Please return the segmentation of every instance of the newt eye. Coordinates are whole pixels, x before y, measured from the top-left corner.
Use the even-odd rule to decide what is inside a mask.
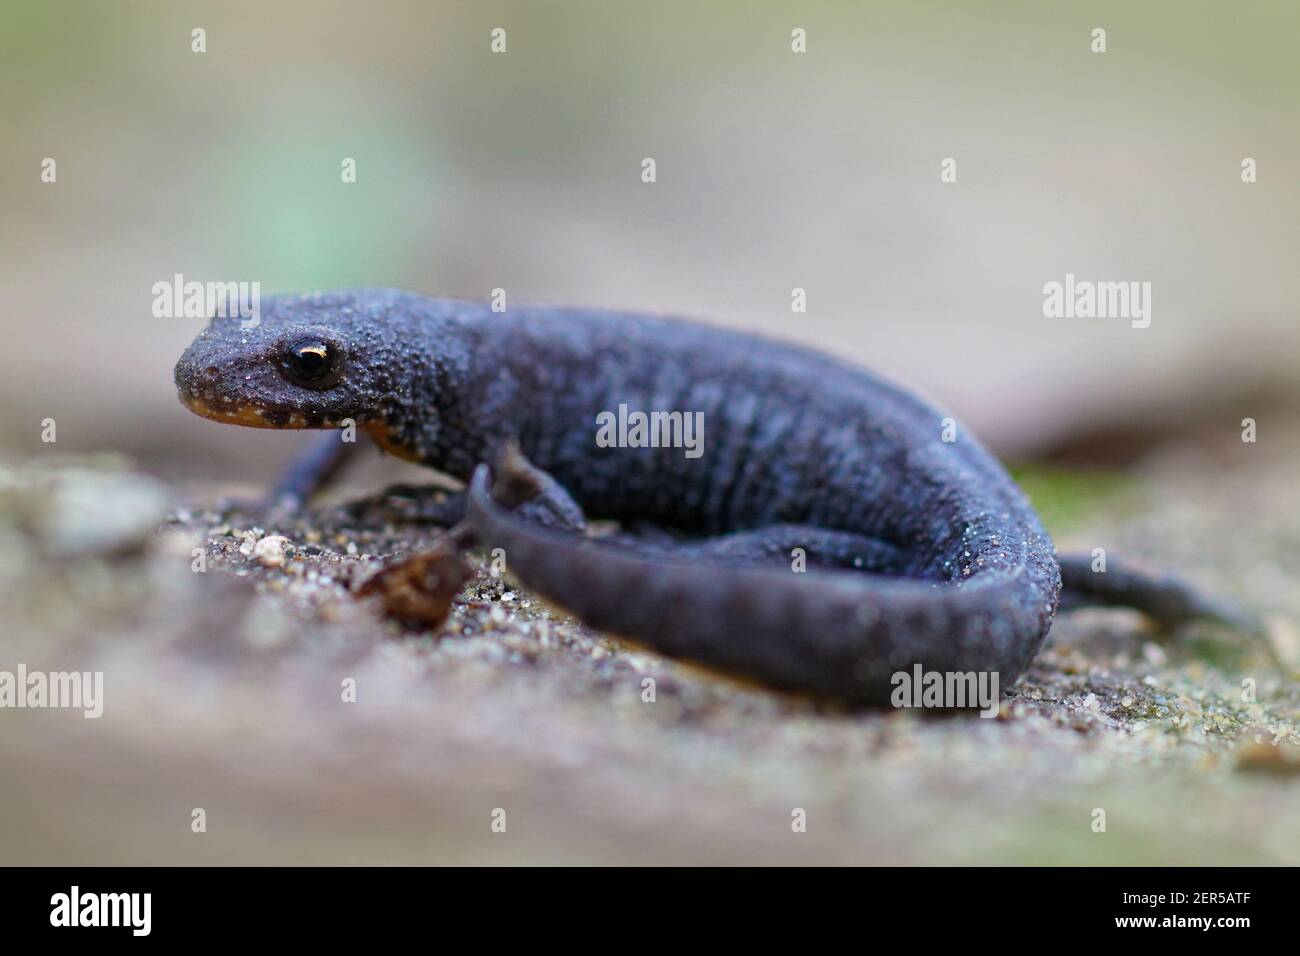
[[[283,352],[281,364],[286,377],[298,384],[308,387],[328,387],[337,381],[338,350],[333,344],[313,338],[296,341]]]

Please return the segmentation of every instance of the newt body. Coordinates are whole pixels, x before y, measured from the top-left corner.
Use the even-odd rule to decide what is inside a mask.
[[[429,298],[392,290],[360,290],[264,300],[260,326],[244,330],[237,319],[215,319],[182,356],[174,375],[183,402],[207,418],[265,427],[336,428],[350,418],[385,450],[444,472],[468,484],[463,514],[479,542],[505,548],[510,569],[528,586],[592,624],[659,649],[783,687],[867,703],[887,703],[893,674],[920,665],[929,672],[993,671],[1008,687],[1037,653],[1057,610],[1063,576],[1051,541],[1030,505],[997,461],[964,429],[945,443],[942,412],[868,371],[801,347],[684,321],[584,310],[515,307],[498,315],[482,304]],[[597,442],[598,421],[622,407],[694,415],[704,424],[702,454],[690,458],[681,447],[606,447]],[[1222,611],[1178,582],[1115,573],[1126,589],[1117,597],[1075,560],[1064,565],[1088,601],[1128,603],[1173,619]],[[494,493],[487,466],[515,443],[541,479],[539,499],[517,508]],[[584,535],[584,518],[617,519],[624,531],[605,541]],[[806,554],[807,573],[791,570],[795,548]]]

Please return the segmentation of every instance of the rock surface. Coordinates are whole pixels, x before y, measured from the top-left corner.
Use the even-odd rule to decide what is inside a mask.
[[[402,520],[410,502],[379,495],[360,508],[329,506],[273,527],[242,513],[187,507],[174,489],[169,516],[152,481],[102,462],[5,471],[0,506],[0,581],[8,622],[0,641],[0,669],[103,671],[103,717],[85,720],[79,711],[0,710],[0,863],[959,863],[1121,864],[1300,863],[1300,653],[1300,525],[1294,479],[1300,436],[1242,449],[1181,448],[1147,461],[1120,484],[1071,478],[1069,508],[1040,502],[1062,550],[1105,549],[1177,570],[1266,614],[1272,630],[1263,642],[1201,626],[1159,636],[1128,612],[1086,612],[1059,618],[1044,652],[1005,697],[998,719],[849,711],[736,684],[592,632],[535,597],[480,556],[438,634],[396,626],[350,591],[396,557],[430,545],[439,531]],[[1028,474],[1030,493],[1050,499],[1052,482]],[[50,481],[92,494],[50,498]]]

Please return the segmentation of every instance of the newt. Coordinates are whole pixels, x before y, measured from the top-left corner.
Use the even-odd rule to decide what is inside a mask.
[[[432,467],[464,484],[430,519],[455,525],[454,547],[503,547],[510,569],[522,583],[597,629],[632,638],[659,651],[781,688],[873,706],[889,702],[892,675],[920,665],[926,672],[992,672],[1008,688],[1036,655],[1059,609],[1093,603],[1133,607],[1168,625],[1203,616],[1249,627],[1246,615],[1172,577],[1148,576],[1115,563],[1095,574],[1089,557],[1058,556],[1035,511],[998,461],[961,425],[945,437],[945,414],[914,394],[860,367],[804,347],[685,320],[582,309],[526,307],[496,313],[486,305],[381,288],[266,298],[258,326],[245,329],[237,318],[213,318],[174,368],[180,399],[195,413],[217,421],[267,428],[338,429],[351,422],[389,453]],[[303,501],[352,448],[334,433],[291,469],[276,494]],[[588,532],[590,519],[617,522],[620,531],[600,538]],[[695,450],[680,447],[685,422],[699,424]]]

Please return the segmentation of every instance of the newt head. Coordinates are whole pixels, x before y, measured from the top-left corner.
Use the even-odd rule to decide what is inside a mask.
[[[186,350],[175,367],[174,378],[181,402],[197,414],[216,421],[255,427],[282,428],[335,428],[347,418],[358,424],[372,422],[387,404],[385,397],[402,392],[402,321],[392,313],[404,293],[378,293],[371,291],[271,297],[263,300],[259,324],[245,329],[238,317],[215,317]]]

